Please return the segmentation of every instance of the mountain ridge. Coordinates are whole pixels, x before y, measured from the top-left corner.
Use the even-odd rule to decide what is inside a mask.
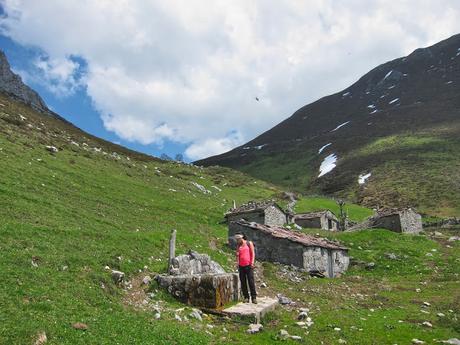
[[[437,150],[433,142],[452,147],[453,156],[447,159],[455,166],[456,151],[460,144],[457,139],[460,133],[460,33],[429,47],[417,49],[406,57],[397,58],[374,68],[344,90],[322,98],[299,109],[287,119],[243,145],[223,154],[195,162],[203,166],[218,165],[230,167],[274,183],[305,193],[316,193],[347,197],[370,206],[419,206],[426,210],[433,206],[429,201],[436,188],[426,187],[431,190],[423,195],[407,195],[413,193],[395,181],[389,182],[384,166],[410,158],[416,169],[426,165],[438,176],[448,173],[434,167],[435,163],[427,158],[416,160],[412,155],[432,153]],[[401,140],[414,137],[419,141],[428,140],[425,150],[421,150],[422,143],[407,143],[410,147],[398,147],[394,154],[370,152],[368,147],[374,145],[380,140],[390,140],[394,136]],[[452,215],[460,213],[459,200],[447,197],[448,189],[459,190],[458,184],[453,180],[450,187],[445,186],[442,197],[436,197],[441,204],[448,200],[449,208],[456,208]],[[334,167],[323,175],[320,168],[327,157],[337,159],[328,165]],[[413,176],[410,178],[413,188],[418,189],[427,182]],[[359,176],[372,172],[364,187],[357,183]],[[378,189],[388,189],[390,185],[397,192],[384,195]],[[406,176],[401,176],[402,182],[411,172],[405,168]],[[364,156],[361,150],[369,150]]]

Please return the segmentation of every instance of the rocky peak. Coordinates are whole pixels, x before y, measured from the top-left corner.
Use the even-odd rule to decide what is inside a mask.
[[[21,101],[42,112],[49,112],[49,110],[45,103],[39,95],[33,90],[28,86],[24,84],[20,76],[12,72],[8,61],[6,56],[3,51],[0,50],[0,92],[4,92],[17,99]]]

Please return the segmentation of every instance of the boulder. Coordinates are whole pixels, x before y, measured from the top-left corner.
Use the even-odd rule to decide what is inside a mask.
[[[125,275],[124,272],[119,271],[115,270],[112,270],[111,274],[112,280],[113,280],[115,284],[119,284],[123,282],[124,280]]]
[[[247,328],[247,333],[252,334],[257,333],[261,331],[263,327],[262,324],[258,323],[256,324],[250,324],[248,330]]]

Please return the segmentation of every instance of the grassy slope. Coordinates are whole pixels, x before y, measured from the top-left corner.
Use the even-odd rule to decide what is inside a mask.
[[[67,344],[86,343],[128,343],[134,339],[141,339],[145,343],[165,341],[173,334],[176,342],[204,342],[207,336],[166,321],[152,323],[151,316],[125,310],[120,303],[120,292],[111,284],[109,274],[103,270],[105,265],[122,270],[131,275],[147,264],[152,272],[164,271],[168,236],[172,228],[178,228],[178,251],[183,252],[190,248],[209,253],[224,265],[228,259],[218,250],[211,251],[209,243],[215,239],[221,242],[225,235],[225,227],[217,224],[233,199],[239,202],[252,198],[267,198],[273,193],[270,187],[226,169],[202,170],[173,163],[129,161],[124,154],[120,160],[93,151],[92,147],[100,147],[99,143],[88,141],[88,149],[83,149],[82,140],[72,139],[80,144],[80,148],[63,140],[66,136],[54,121],[46,121],[29,112],[26,107],[2,99],[3,111],[1,120],[0,155],[1,173],[0,182],[0,244],[2,281],[0,291],[1,310],[0,321],[0,339],[9,339],[10,343],[25,344],[40,329],[45,329],[52,343]],[[69,329],[69,324],[78,321],[89,323],[90,329],[86,334]],[[192,181],[202,184],[214,192],[206,196],[192,185]],[[62,150],[53,156],[44,149],[45,144],[53,144]],[[31,257],[39,257],[39,268],[31,267]],[[24,123],[16,122],[19,113],[28,118]],[[29,129],[28,123],[38,126],[43,130]],[[101,281],[107,286],[107,291],[100,288]],[[223,192],[216,191],[211,185],[219,186]],[[161,172],[155,174],[155,166]],[[62,266],[69,266],[64,272]]]
[[[401,206],[415,207],[421,212],[434,216],[447,217],[460,216],[460,142],[458,138],[459,128],[433,128],[429,131],[419,131],[377,138],[369,144],[339,155],[336,169],[317,180],[318,170],[321,161],[318,155],[306,146],[296,143],[271,152],[267,150],[253,150],[251,158],[246,164],[235,168],[250,175],[302,193],[313,193],[333,195],[346,198],[369,207],[384,206],[396,207]],[[364,186],[358,185],[358,175],[371,171],[372,175]]]
[[[266,322],[264,332],[254,336],[245,335],[245,325],[225,321],[211,320],[216,327],[206,334],[203,324],[196,322],[181,323],[174,321],[174,308],[183,307],[160,291],[152,301],[162,303],[167,307],[160,320],[154,320],[152,313],[138,310],[124,305],[125,292],[112,284],[104,265],[125,271],[130,279],[144,274],[164,271],[166,267],[167,241],[171,228],[178,228],[178,252],[184,252],[190,248],[209,254],[227,268],[232,266],[232,253],[225,247],[226,227],[218,223],[234,198],[238,203],[253,198],[267,198],[279,193],[277,189],[227,169],[200,169],[172,163],[159,162],[89,138],[83,140],[80,133],[53,120],[43,119],[23,106],[2,98],[0,112],[0,252],[0,271],[2,275],[0,287],[0,344],[30,344],[39,331],[46,331],[49,344],[134,344],[265,343],[276,340],[279,329],[286,325],[292,334],[299,334],[313,343],[333,344],[340,337],[354,344],[384,343],[407,342],[414,337],[425,339],[458,336],[460,331],[454,319],[460,314],[458,284],[460,248],[457,243],[448,248],[424,237],[407,237],[383,231],[333,235],[351,246],[351,255],[361,260],[377,262],[377,270],[369,272],[360,266],[353,267],[342,279],[328,280],[307,279],[300,283],[290,283],[279,275],[280,266],[263,263],[269,295],[280,292],[298,300],[299,305],[311,305],[315,324],[308,335],[294,324],[297,312],[281,309]],[[443,311],[447,316],[440,320],[433,314],[420,316],[420,302],[431,301],[433,310]],[[408,256],[402,261],[389,261],[382,256],[385,250]],[[427,329],[413,321],[422,317],[431,320],[435,326],[434,330]],[[73,330],[70,325],[76,321],[89,324],[88,332]],[[192,181],[206,186],[213,194],[204,194],[192,185]],[[51,143],[61,150],[53,156],[43,148]],[[300,201],[299,206],[312,207],[319,201]],[[424,256],[430,249],[438,249],[433,258]],[[119,160],[102,152],[120,152]],[[358,300],[349,292],[361,291],[363,297]],[[364,331],[350,330],[352,324],[361,327]],[[330,325],[342,327],[340,335]],[[414,288],[422,286],[422,293],[416,294]],[[32,257],[37,261],[38,267],[31,266]],[[367,320],[357,320],[356,315],[363,315]],[[368,317],[370,307],[377,310]],[[19,120],[19,113],[26,117],[25,121]],[[223,192],[218,192],[212,185],[218,186]],[[95,152],[94,148],[102,147],[101,152]],[[81,145],[70,144],[70,139]]]
[[[328,209],[338,215],[339,213],[339,208],[335,200],[323,197],[308,197],[304,198],[301,198],[297,203],[294,210],[298,213],[323,210]],[[360,222],[372,215],[374,211],[368,208],[353,204],[348,204],[348,202],[345,206],[345,210],[352,221]]]
[[[373,143],[352,152],[345,159],[351,165],[360,160],[369,161],[377,161],[375,168],[371,168],[373,174],[365,188],[360,188],[356,185],[347,190],[364,204],[401,204],[417,206],[421,212],[444,217],[460,215],[460,156],[460,142],[457,135],[451,134],[445,129],[437,133],[422,133],[407,135],[391,136],[379,139]]]

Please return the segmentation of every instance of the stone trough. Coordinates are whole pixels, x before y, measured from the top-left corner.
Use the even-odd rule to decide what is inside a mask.
[[[156,280],[160,287],[164,288],[175,297],[182,302],[194,306],[215,309],[221,309],[230,302],[238,300],[239,294],[239,279],[237,273],[226,273],[219,264],[211,260],[209,256],[191,251],[187,254],[171,258],[169,273],[156,276]]]

